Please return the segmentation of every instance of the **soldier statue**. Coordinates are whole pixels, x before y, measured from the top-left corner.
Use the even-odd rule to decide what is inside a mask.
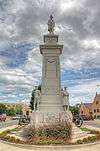
[[[48,29],[49,33],[53,33],[54,31],[55,23],[53,19],[53,17],[54,16],[50,15],[50,19],[48,21]]]
[[[61,90],[62,96],[63,105],[64,111],[69,111],[69,94],[66,87],[65,86],[63,91],[63,89]]]
[[[38,86],[35,86],[34,99],[34,111],[37,111],[39,108],[39,106],[41,98],[41,93],[39,89],[38,91]]]

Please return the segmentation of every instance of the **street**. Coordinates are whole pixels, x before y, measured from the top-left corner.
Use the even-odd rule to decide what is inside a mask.
[[[83,125],[86,126],[87,126],[87,125],[92,127],[95,128],[100,128],[100,120],[99,119],[95,119],[95,120],[88,121],[84,121]]]
[[[14,125],[17,125],[18,124],[18,120],[9,120],[11,119],[7,120],[4,122],[0,122],[0,129],[3,128]],[[87,126],[92,126],[94,128],[100,128],[100,120],[96,119],[92,121],[84,121],[83,125],[85,126],[89,125]]]
[[[5,128],[9,126],[16,125],[18,124],[18,120],[9,120],[11,119],[7,120],[4,122],[0,122],[0,129],[3,128]]]

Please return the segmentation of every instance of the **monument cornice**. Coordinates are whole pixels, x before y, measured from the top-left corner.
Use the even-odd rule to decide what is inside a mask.
[[[56,37],[56,42],[58,42],[59,35],[51,34],[46,34],[48,35],[44,35],[44,43],[45,43],[47,38],[50,38],[55,39]]]
[[[40,45],[40,51],[42,55],[42,50],[50,49],[48,50],[52,49],[51,50],[55,49],[59,49],[60,51],[60,53],[62,53],[63,45],[58,44],[56,45],[50,45],[42,44],[44,45]]]

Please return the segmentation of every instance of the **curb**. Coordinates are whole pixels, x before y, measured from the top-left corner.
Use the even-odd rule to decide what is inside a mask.
[[[93,130],[100,131],[100,128],[87,125],[84,125],[82,126],[90,129]]]
[[[17,127],[17,125],[12,125],[14,126],[10,126],[3,128],[0,129],[0,133],[2,133],[4,131],[8,130],[9,128],[9,130]]]
[[[90,143],[86,144],[72,145],[56,145],[58,146],[50,145],[46,146],[48,145],[31,145],[21,144],[11,143],[6,141],[0,140],[1,143],[6,143],[4,144],[12,145],[16,147],[27,149],[57,149],[55,150],[60,149],[72,149],[81,148],[87,146],[91,146],[95,145],[100,144],[100,140],[99,142]]]

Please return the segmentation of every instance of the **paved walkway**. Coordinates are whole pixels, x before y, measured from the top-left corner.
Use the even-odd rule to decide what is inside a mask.
[[[18,120],[7,120],[4,122],[0,122],[0,129],[3,128],[5,128],[9,126],[18,125]]]
[[[13,129],[17,127],[17,125],[13,125],[11,126],[5,127],[0,129],[0,133],[2,133],[4,131],[10,129],[8,130]]]
[[[35,147],[28,148],[22,147],[18,147],[11,145],[10,145],[0,142],[0,151],[100,151],[100,144],[93,145],[89,146],[78,147],[72,148],[62,148],[64,147],[56,148],[50,148],[52,147],[49,148],[45,148],[47,149],[43,148],[39,147],[41,148],[33,148]]]
[[[100,131],[100,120],[98,119],[96,119],[92,121],[84,121],[83,126],[84,127],[88,127],[86,128],[98,130]]]

